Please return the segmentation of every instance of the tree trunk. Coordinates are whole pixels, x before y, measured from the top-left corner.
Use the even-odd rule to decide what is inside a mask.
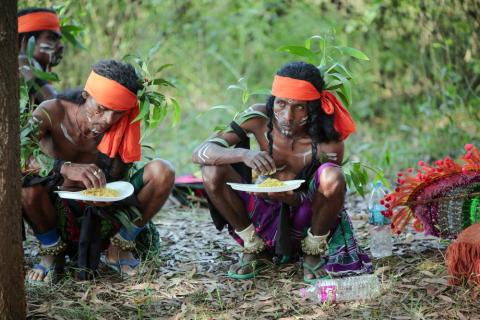
[[[26,304],[25,304],[22,235],[21,225],[22,221],[20,200],[21,194],[19,149],[20,151],[19,126],[19,89],[17,47],[17,0],[2,0],[2,12],[0,22],[0,55],[1,59],[0,66],[0,319],[25,319]]]

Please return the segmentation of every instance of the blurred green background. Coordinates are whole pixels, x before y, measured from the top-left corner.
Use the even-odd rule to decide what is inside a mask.
[[[159,46],[150,66],[153,70],[166,63],[175,65],[162,71],[161,75],[176,85],[177,89],[167,93],[178,99],[182,107],[182,120],[175,128],[167,121],[146,141],[155,148],[155,155],[170,160],[175,164],[178,175],[199,170],[190,161],[193,149],[211,134],[215,126],[228,123],[235,113],[245,108],[240,91],[226,89],[236,82],[244,76],[250,89],[269,88],[274,74],[284,63],[299,59],[276,48],[286,45],[300,45],[313,34],[334,37],[337,44],[361,49],[371,61],[348,60],[347,65],[353,73],[353,102],[349,109],[358,125],[358,132],[347,141],[347,156],[382,167],[390,176],[399,169],[415,165],[418,160],[430,161],[448,155],[456,157],[462,154],[464,143],[478,142],[480,75],[479,45],[480,15],[480,2],[475,0],[440,0],[436,1],[404,0],[376,1],[372,0],[338,1],[305,0],[301,1],[246,0],[240,1],[187,0],[49,1],[19,1],[19,9],[31,6],[63,6],[65,19],[84,27],[79,39],[86,49],[67,47],[64,61],[54,70],[60,77],[59,90],[83,85],[93,63],[99,59],[112,58],[120,59],[127,54],[146,56],[152,47]],[[251,96],[247,104],[265,101],[265,96]],[[232,107],[208,110],[215,105],[226,105]]]

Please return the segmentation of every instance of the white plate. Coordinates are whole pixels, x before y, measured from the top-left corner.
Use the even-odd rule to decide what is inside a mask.
[[[82,191],[73,192],[69,191],[54,191],[62,198],[67,199],[87,201],[106,202],[113,202],[117,201],[122,200],[130,196],[134,192],[134,188],[132,184],[128,182],[120,181],[116,181],[118,182],[107,183],[105,187],[108,188],[113,189],[119,192],[119,195],[115,197],[100,197],[89,195],[85,195],[81,193]]]
[[[233,183],[227,182],[228,186],[229,185],[235,190],[250,192],[283,192],[297,189],[305,180],[288,180],[286,181],[282,181],[285,185],[281,186],[269,187],[262,187],[257,184],[247,184]]]

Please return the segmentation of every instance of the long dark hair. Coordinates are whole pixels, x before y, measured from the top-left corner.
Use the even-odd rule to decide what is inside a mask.
[[[340,134],[334,128],[333,116],[325,113],[322,108],[320,98],[319,100],[309,101],[307,103],[308,116],[307,121],[307,132],[312,140],[312,162],[318,161],[317,156],[317,144],[324,142],[340,141]],[[311,83],[321,93],[324,89],[325,83],[319,70],[314,65],[303,62],[292,62],[283,66],[277,73],[277,75],[307,81]],[[275,96],[272,95],[268,97],[266,104],[266,112],[269,119],[267,137],[269,144],[269,152],[271,156],[273,152],[273,138],[272,134],[273,128],[273,111]]]
[[[117,82],[136,94],[139,89],[140,91],[139,79],[133,66],[127,63],[115,60],[101,60],[93,65],[92,68],[94,72],[102,76]],[[74,103],[79,105],[84,103],[85,101],[84,97],[82,96],[83,88],[79,87],[80,88],[66,90],[57,95],[57,99],[59,99]]]

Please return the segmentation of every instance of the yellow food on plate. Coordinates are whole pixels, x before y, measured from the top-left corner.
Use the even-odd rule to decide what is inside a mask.
[[[257,185],[260,187],[273,187],[284,186],[285,184],[285,183],[277,179],[272,178],[268,178],[259,184]]]
[[[80,192],[82,193],[80,194],[86,195],[100,197],[117,197],[119,194],[120,193],[116,190],[108,188],[91,188]]]

